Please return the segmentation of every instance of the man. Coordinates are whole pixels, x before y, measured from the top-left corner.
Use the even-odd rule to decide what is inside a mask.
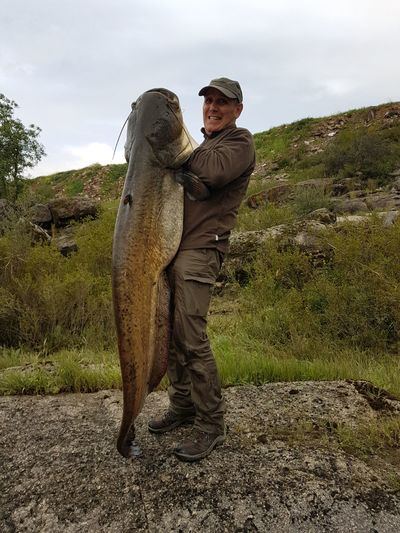
[[[212,290],[228,247],[229,234],[235,223],[238,209],[246,191],[249,179],[255,164],[255,150],[252,136],[248,130],[236,127],[236,121],[243,109],[242,92],[238,82],[224,77],[213,80],[198,93],[204,97],[203,107],[204,141],[192,154],[181,173],[189,172],[196,175],[209,190],[209,196],[203,201],[196,200],[189,194],[185,194],[183,235],[178,253],[168,269],[168,276],[172,291],[173,322],[171,344],[167,371],[170,382],[169,393],[170,407],[162,416],[149,421],[148,427],[151,432],[162,433],[184,424],[194,423],[194,427],[187,440],[177,446],[173,452],[180,460],[195,461],[203,458],[225,440],[224,412],[225,408],[217,367],[206,332],[207,316]]]

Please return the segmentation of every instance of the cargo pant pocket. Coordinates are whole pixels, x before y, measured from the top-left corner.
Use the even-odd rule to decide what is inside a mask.
[[[184,277],[184,296],[186,312],[190,316],[195,316],[206,317],[210,303],[212,291],[213,281],[208,278],[186,274]]]

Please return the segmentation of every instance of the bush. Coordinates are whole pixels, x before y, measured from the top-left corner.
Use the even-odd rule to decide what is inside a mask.
[[[254,336],[269,346],[286,346],[290,352],[306,351],[319,344],[373,351],[397,353],[400,339],[400,273],[397,266],[400,261],[400,223],[385,229],[379,220],[373,220],[370,225],[363,227],[349,227],[342,233],[326,232],[326,239],[334,249],[334,257],[331,263],[320,268],[312,268],[310,259],[294,249],[279,250],[279,243],[269,242],[258,256],[255,267],[255,275],[242,295],[243,321],[244,331],[250,336]]]
[[[62,256],[54,246],[42,245],[31,246],[29,235],[22,226],[16,226],[0,239],[0,345],[19,346],[49,352],[63,348],[81,347],[86,345],[104,347],[113,346],[115,341],[114,324],[111,299],[111,265],[112,239],[115,211],[107,209],[98,220],[88,222],[77,229],[78,252],[66,258]]]
[[[383,180],[393,168],[394,164],[394,150],[392,145],[386,137],[381,133],[376,133],[364,128],[360,128],[355,130],[342,130],[326,150],[323,157],[325,168],[325,174],[328,176],[350,177],[359,172],[364,179],[373,178]]]
[[[297,188],[295,194],[293,202],[293,209],[296,215],[301,216],[320,208],[329,208],[332,202],[330,196],[326,194],[323,186],[316,186],[311,187]]]

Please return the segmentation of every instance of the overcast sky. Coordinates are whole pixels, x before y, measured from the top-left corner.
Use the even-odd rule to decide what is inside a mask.
[[[201,98],[196,93],[214,77],[226,76],[240,81],[244,95],[244,110],[237,124],[255,132],[310,116],[324,116],[354,108],[400,100],[400,0],[337,0],[326,2],[319,0],[82,0],[0,0],[0,91],[20,105],[15,115],[27,125],[33,123],[42,128],[41,140],[48,155],[32,172],[32,176],[85,166],[97,162],[104,164],[111,162],[113,148],[121,126],[130,110],[130,103],[146,90],[155,87],[166,87],[179,95],[186,124],[196,140],[201,141]],[[122,138],[115,162],[122,162]]]

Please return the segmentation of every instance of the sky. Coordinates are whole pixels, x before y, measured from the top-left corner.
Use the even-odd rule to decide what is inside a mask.
[[[352,109],[400,100],[400,0],[337,0],[328,2],[320,0],[126,0],[0,0],[0,92],[20,105],[14,114],[26,125],[33,123],[42,129],[40,139],[48,155],[29,173],[32,177],[64,170],[81,168],[94,163],[108,164],[123,162],[123,135],[114,160],[111,156],[121,127],[130,110],[130,105],[142,92],[155,87],[167,87],[179,96],[186,126],[197,141],[201,143],[202,97],[197,96],[199,89],[217,77],[225,76],[240,81],[244,95],[244,109],[237,123],[255,133],[303,118],[324,116]]]

